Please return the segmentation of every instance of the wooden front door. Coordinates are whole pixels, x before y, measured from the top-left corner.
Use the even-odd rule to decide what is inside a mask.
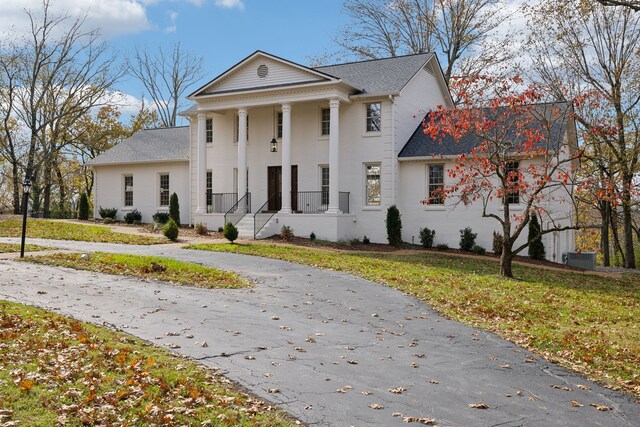
[[[279,211],[282,206],[281,192],[282,190],[282,166],[270,166],[268,169],[268,195],[269,199],[268,208],[269,211]],[[291,165],[291,187],[290,191],[292,192],[292,210],[297,211],[297,193],[298,189],[297,170],[297,165]]]

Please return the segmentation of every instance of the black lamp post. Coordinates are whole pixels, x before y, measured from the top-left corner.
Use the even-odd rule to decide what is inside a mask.
[[[270,143],[270,151],[273,152],[277,152],[277,140],[274,138],[273,138]]]
[[[23,219],[22,230],[21,243],[20,258],[24,258],[24,252],[26,232],[27,216],[28,204],[28,200],[31,187],[31,182],[27,176],[23,184]]]

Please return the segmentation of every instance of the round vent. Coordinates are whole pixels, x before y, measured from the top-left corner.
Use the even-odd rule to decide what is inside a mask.
[[[264,63],[257,68],[257,76],[262,79],[266,78],[268,74],[269,70],[267,66]]]

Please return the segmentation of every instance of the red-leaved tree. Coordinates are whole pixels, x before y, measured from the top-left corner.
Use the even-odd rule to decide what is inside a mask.
[[[455,200],[454,205],[482,203],[482,217],[496,219],[502,231],[503,243],[499,274],[512,278],[512,259],[529,245],[529,240],[515,245],[534,214],[540,215],[545,225],[539,235],[576,228],[575,215],[563,216],[558,211],[573,212],[573,180],[580,153],[577,146],[570,103],[542,103],[542,94],[533,87],[522,88],[522,80],[518,77],[496,82],[497,96],[484,100],[482,91],[470,90],[477,84],[484,84],[479,77],[453,82],[459,87],[460,107],[440,106],[426,117],[423,123],[425,133],[435,142],[443,144],[463,143],[470,148],[457,157],[448,172],[450,183],[443,187],[441,194],[430,194],[431,198],[446,198]],[[571,204],[560,209],[562,202]],[[422,203],[430,203],[429,198]]]

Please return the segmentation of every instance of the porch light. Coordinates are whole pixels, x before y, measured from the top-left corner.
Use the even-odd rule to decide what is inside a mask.
[[[271,140],[270,145],[270,151],[273,152],[277,152],[278,150],[277,143],[277,139],[276,141],[275,137]]]

